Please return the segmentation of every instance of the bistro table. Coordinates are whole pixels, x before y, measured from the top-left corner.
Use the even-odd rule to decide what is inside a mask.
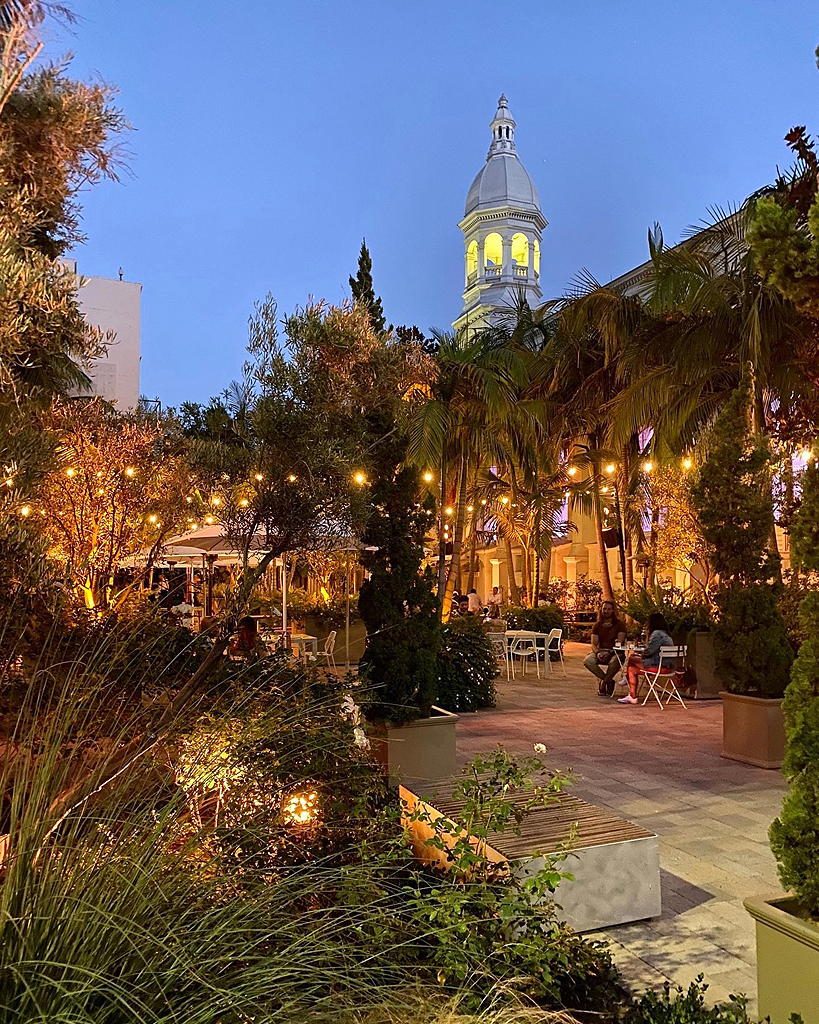
[[[510,656],[514,656],[516,641],[525,640],[529,640],[533,641],[535,647],[538,647],[537,640],[544,640],[542,648],[545,662],[549,656],[548,653],[548,646],[549,634],[537,631],[518,629],[506,630],[504,634],[507,639],[510,652]],[[523,674],[526,675],[526,660],[523,661]],[[551,663],[549,667],[551,670]]]
[[[314,657],[318,656],[318,637],[304,633],[292,632],[288,630],[290,641],[297,648],[299,660],[304,660],[309,646]],[[283,637],[283,631],[280,627],[275,629],[263,631],[263,639],[267,638],[271,639],[275,638],[276,642],[280,643]]]

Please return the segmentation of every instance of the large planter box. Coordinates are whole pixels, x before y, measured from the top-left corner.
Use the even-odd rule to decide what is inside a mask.
[[[456,774],[456,726],[458,715],[434,706],[432,716],[396,726],[386,723],[372,723],[366,726],[372,752],[376,758],[387,770],[391,783],[446,779]]]
[[[785,733],[781,699],[770,699],[722,691],[720,695],[723,701],[723,757],[767,769],[776,769],[782,767],[785,745]]]
[[[714,634],[704,630],[692,630],[687,639],[688,651],[687,662],[696,675],[696,686],[695,699],[718,699],[720,695],[720,685],[716,675],[714,644]]]
[[[756,923],[758,999],[759,1014],[762,1018],[769,1016],[773,1024],[788,1024],[791,1014],[800,1013],[805,1024],[819,1024],[819,923],[800,917],[794,899],[783,898],[774,900],[750,899],[745,901],[745,906]]]

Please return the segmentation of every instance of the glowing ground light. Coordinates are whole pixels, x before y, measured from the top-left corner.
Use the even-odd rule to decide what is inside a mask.
[[[297,482],[297,478],[296,474],[291,472],[287,477],[288,482],[293,483]]]
[[[363,471],[359,470],[353,474],[353,482],[359,486],[363,486],[367,481],[366,475]]]
[[[283,818],[288,825],[305,826],[312,824],[318,817],[318,792],[314,790],[307,790],[291,794],[286,800],[282,809]]]

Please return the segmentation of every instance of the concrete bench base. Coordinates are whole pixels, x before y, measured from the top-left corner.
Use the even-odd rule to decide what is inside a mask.
[[[574,881],[562,881],[554,895],[563,919],[578,931],[590,931],[658,916],[662,913],[658,840],[654,833],[568,794],[560,794],[552,806],[530,810],[518,835],[489,835],[490,844],[484,851],[490,861],[509,864],[509,870],[521,878],[535,873],[544,865],[544,855],[558,853],[574,835],[570,853],[562,867],[574,876]],[[452,796],[452,780],[445,784],[431,787],[400,788],[400,796],[407,816],[420,806],[431,819],[444,816],[457,823],[464,804]],[[424,844],[433,831],[426,822],[408,822],[416,855],[422,860],[444,866],[448,864],[445,854]]]

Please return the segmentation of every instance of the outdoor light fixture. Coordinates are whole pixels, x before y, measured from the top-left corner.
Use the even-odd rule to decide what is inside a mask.
[[[244,508],[249,506],[249,501],[247,498],[243,498],[238,501],[239,506]]]
[[[693,458],[687,456],[682,459],[682,467],[684,471],[690,470],[693,466]]]
[[[66,476],[70,478],[73,478],[76,474],[76,470],[73,468],[68,468],[66,471]]]
[[[365,474],[362,470],[357,470],[353,475],[353,480],[356,485],[361,486],[365,485],[367,483],[367,479]]]
[[[423,474],[422,478],[425,483],[432,483],[434,479],[434,475],[431,471],[427,470]]]
[[[20,515],[25,518],[29,516],[32,510],[30,505],[25,504],[21,507],[19,511]]]
[[[296,474],[292,473],[288,474],[287,479],[290,483],[294,483],[298,480]]]
[[[451,506],[447,506],[444,510],[444,514],[448,516],[454,515],[453,514],[455,509]]]
[[[568,466],[567,472],[570,477],[573,477],[577,475],[578,470],[576,466]]]
[[[302,792],[297,792],[288,797],[283,806],[282,812],[285,822],[292,825],[305,826],[314,822],[318,815],[318,793],[314,789]]]
[[[614,463],[610,463],[605,466],[604,470],[607,475],[612,475],[615,471],[616,467]]]
[[[126,477],[131,479],[135,477],[136,473],[136,468],[129,466],[124,470]]]
[[[263,479],[263,474],[258,472],[254,474],[254,478],[257,482],[261,482]]]
[[[508,505],[509,503],[509,499],[506,495],[502,496],[500,500],[503,505]]]

